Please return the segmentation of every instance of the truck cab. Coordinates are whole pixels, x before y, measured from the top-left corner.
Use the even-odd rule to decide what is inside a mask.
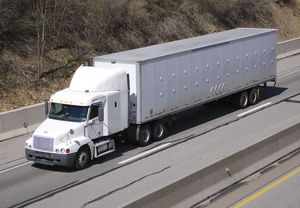
[[[69,88],[57,92],[51,96],[49,113],[46,119],[36,130],[31,137],[25,142],[25,151],[27,159],[31,160],[37,163],[49,165],[57,165],[79,169],[85,168],[89,161],[93,159],[109,153],[115,150],[115,146],[113,136],[127,128],[128,128],[128,97],[127,74],[122,70],[107,70],[102,68],[82,66],[79,67],[74,75]]]

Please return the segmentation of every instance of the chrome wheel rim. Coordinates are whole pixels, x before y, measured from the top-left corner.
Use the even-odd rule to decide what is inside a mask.
[[[163,136],[164,130],[164,129],[162,124],[158,124],[155,128],[154,133],[155,138],[159,138]]]
[[[248,102],[248,98],[246,94],[242,97],[242,105],[245,106],[246,106]]]
[[[145,143],[149,142],[150,138],[150,131],[147,129],[143,129],[141,133],[142,140],[145,142],[143,143]]]
[[[256,92],[253,92],[252,95],[252,103],[255,103],[257,99],[257,95]]]
[[[80,167],[84,167],[86,165],[88,158],[88,157],[87,153],[83,151],[84,152],[81,152],[78,158],[78,164]]]

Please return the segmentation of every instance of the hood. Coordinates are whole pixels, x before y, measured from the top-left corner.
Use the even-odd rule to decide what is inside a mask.
[[[63,139],[69,133],[70,129],[74,129],[74,135],[68,135],[72,138],[79,136],[83,136],[84,134],[84,123],[86,122],[79,122],[81,123],[66,121],[58,120],[47,118],[35,131],[33,135],[34,136],[38,136],[52,138],[56,140],[56,144],[60,143],[58,141]]]

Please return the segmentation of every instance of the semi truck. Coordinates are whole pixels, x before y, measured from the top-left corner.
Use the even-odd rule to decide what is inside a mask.
[[[40,164],[65,166],[80,169],[86,168],[90,161],[94,159],[115,151],[115,139],[121,138],[135,142],[141,146],[146,146],[152,142],[161,140],[166,137],[170,122],[178,113],[203,104],[229,97],[237,107],[242,108],[256,104],[259,100],[259,92],[260,86],[276,81],[276,53],[277,29],[238,28],[221,32],[120,52],[94,57],[92,66],[80,66],[75,72],[68,88],[54,93],[49,100],[49,111],[47,117],[25,143],[25,152],[27,159]]]

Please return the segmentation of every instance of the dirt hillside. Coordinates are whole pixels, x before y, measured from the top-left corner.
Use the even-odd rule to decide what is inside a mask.
[[[48,98],[54,92],[68,86],[71,77],[77,67],[89,60],[94,56],[124,50],[210,33],[240,27],[254,27],[275,28],[279,29],[280,40],[289,39],[300,35],[300,0],[181,0],[94,0],[0,0],[0,112],[41,102]]]

